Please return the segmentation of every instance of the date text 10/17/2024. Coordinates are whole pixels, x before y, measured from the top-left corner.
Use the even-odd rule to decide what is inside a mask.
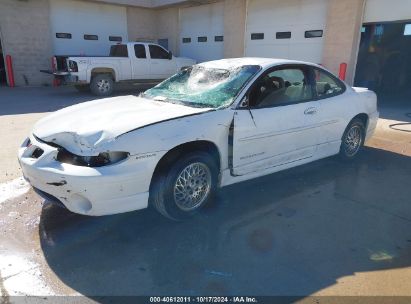
[[[215,297],[199,296],[195,297],[185,296],[180,297],[150,297],[150,303],[259,303],[255,297],[245,297],[241,296],[227,297]]]

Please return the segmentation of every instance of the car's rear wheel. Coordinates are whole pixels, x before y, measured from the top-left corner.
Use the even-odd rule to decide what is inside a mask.
[[[344,160],[350,160],[356,157],[359,153],[361,149],[364,144],[365,136],[365,127],[364,122],[360,119],[353,119],[348,126],[345,131],[343,135],[339,155]]]
[[[154,179],[151,194],[151,200],[155,208],[163,215],[174,220],[184,220],[194,215],[212,200],[216,190],[218,175],[218,170],[216,162],[208,153],[202,152],[193,152],[184,156],[166,169],[165,172],[159,172]]]
[[[99,96],[108,96],[112,94],[113,90],[113,86],[114,84],[112,76],[108,74],[98,74],[93,77],[90,84],[90,87],[93,94]]]

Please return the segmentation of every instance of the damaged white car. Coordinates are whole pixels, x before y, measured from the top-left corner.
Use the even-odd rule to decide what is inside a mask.
[[[210,201],[217,188],[254,178],[337,154],[346,159],[352,159],[358,154],[365,140],[373,134],[378,118],[375,93],[363,88],[352,88],[318,65],[296,61],[256,58],[242,58],[214,61],[200,64],[182,71],[139,96],[116,97],[83,103],[63,109],[40,120],[19,150],[19,160],[25,177],[34,188],[53,197],[73,212],[93,216],[113,214],[146,208],[150,202],[162,214],[173,219],[183,219],[194,214]]]

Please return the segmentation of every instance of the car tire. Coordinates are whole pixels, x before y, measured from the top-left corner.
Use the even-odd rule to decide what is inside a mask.
[[[98,74],[92,78],[90,85],[90,88],[93,94],[99,96],[108,96],[112,95],[114,82],[112,76],[109,74]]]
[[[216,192],[218,180],[218,167],[215,160],[210,154],[203,152],[192,152],[184,156],[171,165],[163,172],[159,172],[154,179],[150,194],[151,202],[157,211],[167,218],[177,221],[181,221],[189,218],[196,214],[213,199]]]
[[[88,85],[76,85],[74,86],[77,91],[82,93],[89,92],[90,90],[90,86]]]
[[[359,153],[364,144],[365,138],[365,127],[364,123],[361,119],[355,118],[350,123],[347,127],[342,137],[341,145],[339,155],[342,160],[347,161],[354,159]]]

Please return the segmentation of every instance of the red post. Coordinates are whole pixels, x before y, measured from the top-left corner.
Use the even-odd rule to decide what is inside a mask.
[[[339,77],[341,80],[345,81],[347,68],[347,63],[342,63],[340,64],[339,73]]]
[[[6,55],[6,66],[8,78],[8,83],[10,87],[14,87],[15,86],[13,70],[12,65],[12,59],[10,55]]]

